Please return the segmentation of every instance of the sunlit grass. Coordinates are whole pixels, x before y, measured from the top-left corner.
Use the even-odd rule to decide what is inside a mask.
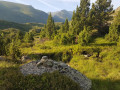
[[[72,67],[79,71],[85,75],[90,79],[91,79],[93,83],[92,88],[92,90],[120,90],[120,55],[120,51],[119,47],[117,47],[115,42],[110,42],[104,39],[104,37],[99,37],[101,38],[96,38],[94,41],[94,43],[91,43],[87,46],[79,46],[78,44],[76,45],[54,45],[53,41],[47,41],[43,43],[41,43],[37,40],[33,43],[36,44],[32,47],[26,48],[21,48],[22,52],[25,54],[36,54],[49,53],[47,54],[62,52],[68,51],[72,50],[72,57],[69,63],[68,64]],[[92,54],[92,56],[88,58],[84,57],[85,56],[81,54],[82,51],[86,51],[91,54]],[[96,57],[98,51],[100,51],[100,53],[99,58]]]
[[[18,66],[18,65],[12,62],[2,61],[0,61],[0,68],[5,68],[14,67]]]

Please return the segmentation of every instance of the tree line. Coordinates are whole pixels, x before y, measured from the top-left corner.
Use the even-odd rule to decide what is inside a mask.
[[[69,23],[68,19],[66,19],[63,25],[61,25],[60,29],[57,29],[55,25],[54,21],[51,14],[50,14],[48,18],[47,23],[44,27],[45,28],[41,31],[40,36],[41,38],[45,38],[45,37],[53,40],[57,44],[64,44],[64,45],[68,44],[72,44],[79,43],[81,45],[87,45],[90,41],[91,38],[94,38],[94,34],[92,32],[93,30],[97,30],[98,33],[97,36],[102,36],[106,35],[105,38],[111,41],[118,41],[119,37],[119,30],[120,22],[119,24],[120,19],[117,18],[120,18],[120,13],[117,14],[112,24],[110,23],[113,19],[113,15],[112,15],[114,12],[113,7],[112,3],[111,5],[112,0],[98,0],[94,3],[90,4],[90,0],[80,0],[80,6],[77,6],[76,10],[73,13],[72,19]],[[90,9],[90,5],[92,6]]]
[[[22,43],[30,43],[34,40],[33,35],[32,33],[28,32],[25,33],[17,29],[13,28],[9,28],[9,29],[2,30],[0,33],[0,55],[11,56],[12,59],[15,60],[13,59],[18,59],[21,55],[20,47]]]

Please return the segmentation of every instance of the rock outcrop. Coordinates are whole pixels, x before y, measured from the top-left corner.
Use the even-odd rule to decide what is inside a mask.
[[[21,72],[25,75],[32,74],[38,75],[42,75],[44,73],[51,73],[55,71],[59,71],[61,74],[65,75],[70,78],[74,81],[79,84],[82,89],[83,90],[90,90],[92,84],[91,80],[90,80],[78,71],[72,68],[66,64],[62,62],[58,62],[48,59],[48,58],[47,56],[43,56],[41,60],[35,61],[33,61],[20,67]]]

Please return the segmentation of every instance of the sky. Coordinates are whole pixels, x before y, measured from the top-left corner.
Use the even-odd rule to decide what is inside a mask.
[[[72,11],[76,9],[77,5],[80,5],[80,0],[0,0],[1,1],[6,1],[19,3],[28,5],[32,5],[34,8],[47,12],[52,12],[59,11],[64,9],[70,11]],[[115,9],[120,6],[120,0],[112,0],[112,4],[114,5],[114,9]],[[95,2],[97,0],[91,0],[91,3]]]

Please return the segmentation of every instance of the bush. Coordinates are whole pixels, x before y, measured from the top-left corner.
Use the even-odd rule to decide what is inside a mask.
[[[66,45],[71,44],[75,44],[75,39],[77,38],[73,35],[68,33],[63,33],[60,35],[58,35],[54,37],[54,44],[56,45],[57,44]]]
[[[109,29],[109,33],[105,36],[106,40],[113,41],[118,41],[119,37],[118,26],[117,24],[112,24]]]
[[[21,55],[21,53],[18,47],[15,43],[13,40],[11,44],[10,42],[9,51],[8,55],[12,57],[13,61],[15,58],[17,60]]]
[[[62,57],[62,61],[66,63],[70,61],[71,60],[71,56],[70,53],[66,52],[64,53],[63,53]]]
[[[81,46],[86,45],[88,44],[90,40],[89,27],[84,27],[84,30],[81,32],[80,33],[78,38],[78,42]]]

